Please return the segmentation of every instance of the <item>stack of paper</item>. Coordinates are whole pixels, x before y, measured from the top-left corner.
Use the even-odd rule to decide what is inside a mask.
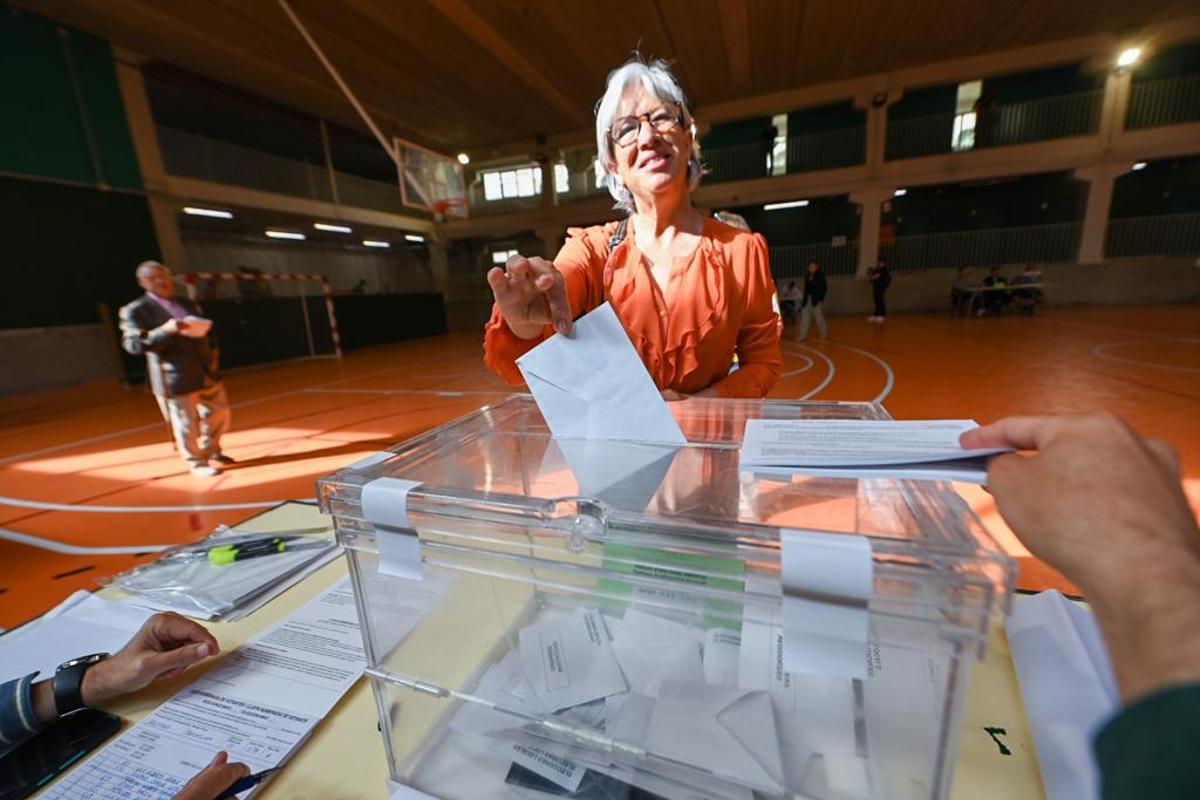
[[[1012,448],[963,449],[959,443],[960,434],[979,426],[974,420],[915,420],[911,421],[867,420],[747,420],[740,456],[742,469],[769,474],[799,474],[828,477],[926,479],[986,483],[987,458],[1008,451]]]
[[[220,565],[213,564],[207,556],[211,549],[224,545],[253,542],[288,535],[287,531],[270,534],[248,533],[222,527],[211,536],[196,544],[170,551],[156,562],[138,568],[114,578],[114,585],[131,595],[133,603],[157,610],[170,610],[199,619],[232,621],[248,615],[338,556],[342,550],[331,537],[305,534],[287,542],[295,551],[256,557]]]
[[[71,595],[58,606],[37,619],[0,637],[0,683],[35,672],[47,677],[52,675],[59,664],[82,655],[103,652],[113,653],[122,648],[153,612],[129,604],[110,601],[81,590]]]

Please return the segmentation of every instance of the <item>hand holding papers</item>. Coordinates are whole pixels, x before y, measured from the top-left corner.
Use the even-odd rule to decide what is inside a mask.
[[[576,321],[572,337],[555,335],[519,358],[517,363],[553,435],[557,438],[606,439],[684,445],[686,440],[653,381],[650,377],[611,306],[606,303]]]
[[[180,326],[180,333],[190,338],[203,338],[208,334],[212,327],[213,323],[211,319],[201,317],[192,315],[184,316],[182,322],[186,324]]]
[[[1009,452],[1012,448],[963,449],[959,443],[960,434],[979,426],[973,420],[913,420],[909,421],[831,420],[758,420],[747,421],[741,452],[742,468],[758,472],[792,472],[818,476],[864,478],[888,477],[920,479],[942,479],[986,483],[986,458],[997,453]]]

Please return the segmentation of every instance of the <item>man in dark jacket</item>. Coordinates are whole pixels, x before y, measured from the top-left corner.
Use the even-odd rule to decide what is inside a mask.
[[[800,323],[797,336],[798,341],[805,339],[811,322],[815,317],[821,340],[828,339],[828,328],[823,314],[822,305],[827,293],[827,281],[816,260],[812,260],[807,264],[802,293]]]
[[[220,439],[229,424],[230,414],[225,389],[218,372],[218,354],[211,332],[211,322],[200,317],[194,304],[186,298],[174,296],[174,284],[170,270],[153,260],[138,265],[135,276],[146,294],[121,308],[119,314],[123,348],[132,355],[145,355],[150,385],[164,416],[171,424],[179,453],[188,462],[192,475],[211,478],[220,472],[219,466],[235,462],[221,452]]]
[[[886,316],[886,293],[892,280],[892,276],[886,259],[880,258],[877,265],[869,271],[868,276],[871,283],[874,306],[873,315],[867,318],[869,322],[883,323]]]

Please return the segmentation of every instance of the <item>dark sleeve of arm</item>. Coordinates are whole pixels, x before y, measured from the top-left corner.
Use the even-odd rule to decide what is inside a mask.
[[[123,349],[132,355],[141,355],[147,352],[154,352],[162,349],[170,338],[170,334],[164,333],[157,333],[150,329],[145,328],[135,317],[136,305],[130,304],[121,308],[119,312],[119,323]]]
[[[1200,684],[1166,689],[1139,700],[1126,708],[1100,731],[1093,745],[1102,779],[1102,796],[1104,800],[1131,800],[1149,798],[1156,800],[1192,800],[1200,796],[1200,761],[1195,752],[1197,738],[1200,734]]]
[[[0,754],[6,752],[40,731],[43,727],[38,721],[34,712],[31,686],[36,673],[32,673],[22,678],[16,679],[0,684]]]

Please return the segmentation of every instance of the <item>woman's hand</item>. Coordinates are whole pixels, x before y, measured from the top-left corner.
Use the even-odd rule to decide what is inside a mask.
[[[215,800],[237,781],[250,774],[249,768],[244,763],[228,763],[228,753],[220,750],[208,766],[192,778],[173,800]]]
[[[215,638],[202,626],[172,611],[153,615],[123,648],[111,657],[98,663],[86,672],[80,688],[85,705],[93,706],[106,700],[139,690],[159,679],[172,677],[184,671],[188,667],[220,652]]]
[[[533,339],[540,335],[547,324],[552,324],[558,333],[569,336],[572,328],[571,311],[563,277],[553,263],[542,258],[516,255],[508,260],[504,269],[497,267],[488,272],[487,279],[501,313],[513,334],[522,339]]]

